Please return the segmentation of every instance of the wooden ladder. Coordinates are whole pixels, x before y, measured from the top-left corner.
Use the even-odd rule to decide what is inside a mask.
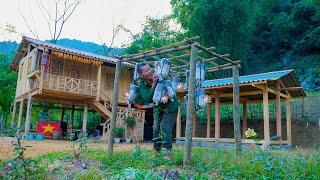
[[[100,96],[99,96],[98,100],[94,101],[93,104],[93,108],[98,112],[106,119],[111,118],[111,101],[108,97],[103,94],[103,92],[100,92]]]

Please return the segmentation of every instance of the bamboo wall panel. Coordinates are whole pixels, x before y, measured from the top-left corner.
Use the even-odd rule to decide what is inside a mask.
[[[115,69],[112,67],[103,66],[102,68],[101,83],[101,90],[104,95],[110,99],[112,99],[112,94],[114,83],[114,73]],[[122,70],[121,72],[121,76],[119,90],[120,88],[119,95],[119,103],[126,103],[126,101],[124,95],[125,92],[128,91],[130,84],[132,80],[132,76],[131,71],[127,70]]]
[[[18,97],[28,92],[29,92],[30,88],[29,81],[27,77],[31,72],[32,60],[35,55],[35,50],[33,50],[23,58],[21,60],[19,64],[19,68],[17,84],[16,93],[16,97]]]

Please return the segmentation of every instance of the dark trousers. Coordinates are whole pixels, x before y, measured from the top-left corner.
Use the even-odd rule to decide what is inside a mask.
[[[162,146],[163,147],[167,149],[171,149],[172,147],[172,133],[174,125],[175,125],[177,116],[178,110],[171,112],[160,112],[158,116],[154,118],[153,132],[154,144],[154,149],[156,150],[160,150]]]

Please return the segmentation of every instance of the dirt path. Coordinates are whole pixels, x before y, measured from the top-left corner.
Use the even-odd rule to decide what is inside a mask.
[[[26,147],[25,156],[28,157],[34,157],[34,156],[43,154],[48,152],[57,151],[67,151],[72,150],[72,143],[71,141],[59,140],[46,140],[42,141],[23,141],[23,145]],[[15,139],[14,138],[6,137],[0,137],[0,160],[8,159],[12,158],[13,152],[13,150],[11,146],[11,141]],[[102,141],[98,141],[94,142],[89,142],[88,144],[88,148],[91,149],[102,149],[106,150],[107,148],[107,143]],[[128,144],[123,143],[119,144],[115,144],[115,151],[126,151],[134,149],[134,148],[136,144]],[[141,148],[146,149],[152,149],[152,146],[149,144],[144,144],[141,144]]]

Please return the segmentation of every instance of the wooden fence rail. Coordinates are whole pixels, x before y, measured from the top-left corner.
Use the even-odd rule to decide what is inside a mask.
[[[97,92],[97,81],[93,81],[82,79],[73,78],[65,76],[61,76],[52,74],[46,74],[48,75],[44,75],[43,80],[42,89],[65,92],[79,94],[94,96],[96,96]]]

